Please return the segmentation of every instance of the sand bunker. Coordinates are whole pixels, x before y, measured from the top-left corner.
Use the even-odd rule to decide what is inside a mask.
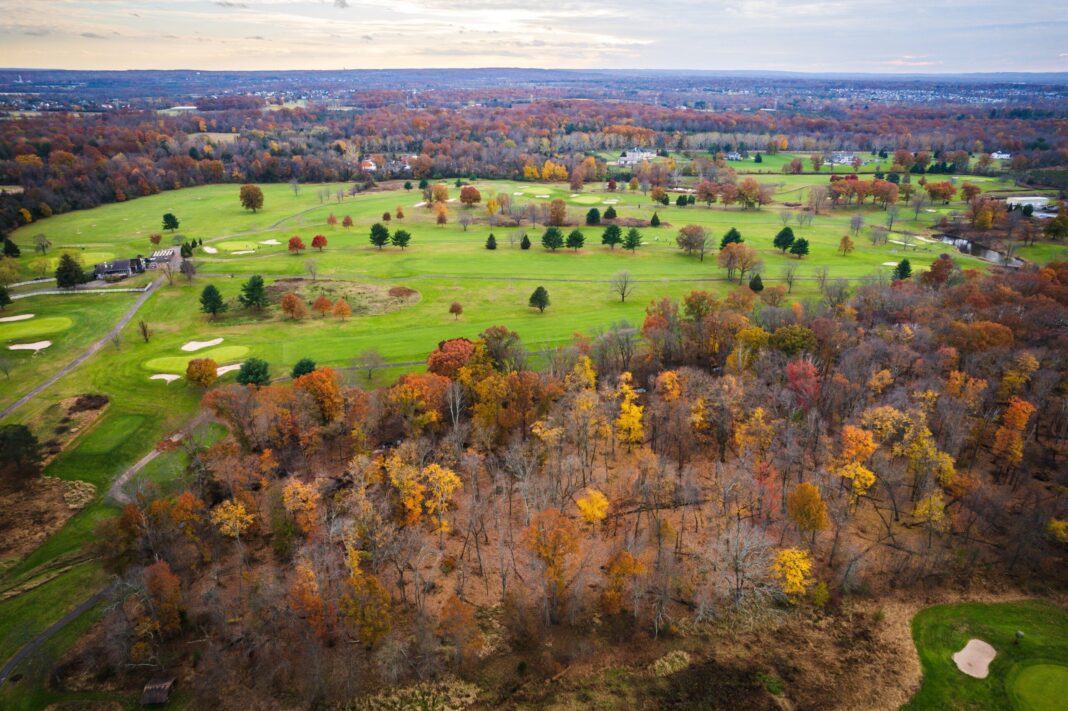
[[[237,255],[251,254],[255,253],[255,250],[242,250],[238,251],[235,251],[230,254]]]
[[[217,345],[223,342],[223,337],[217,338],[205,341],[197,341],[195,340],[188,342],[181,347],[181,350],[185,352],[194,352],[201,349]]]
[[[35,353],[52,345],[52,341],[45,340],[37,342],[22,344],[15,344],[8,346],[9,350],[33,350]]]
[[[525,194],[524,192],[513,192],[513,195],[516,196],[521,196]]]
[[[23,314],[21,315],[4,317],[0,318],[0,323],[13,322],[21,321],[30,319],[34,317],[34,314]]]
[[[269,240],[261,241],[260,244],[267,245],[276,246],[281,244],[279,240],[273,239],[267,239]]]
[[[241,369],[241,364],[232,364],[230,365],[222,366],[217,368],[217,377],[220,377],[225,374],[233,371]]]
[[[150,376],[150,380],[162,380],[168,383],[172,382],[181,378],[181,376],[177,374],[157,374]]]
[[[420,202],[419,202],[413,205],[413,207],[422,207],[426,206],[427,203],[424,201]]]
[[[546,194],[538,194],[540,195],[536,195],[535,197],[543,199],[546,199],[550,197],[550,195]]]
[[[899,262],[887,261],[889,262],[884,262],[883,261],[882,266],[897,266]]]
[[[963,649],[952,656],[953,660],[962,672],[975,678],[986,678],[989,673],[989,666],[995,657],[997,652],[989,643],[976,639],[970,639]]]
[[[219,251],[215,248],[210,246],[206,246],[202,247],[203,251],[208,254],[217,254],[218,252]]]

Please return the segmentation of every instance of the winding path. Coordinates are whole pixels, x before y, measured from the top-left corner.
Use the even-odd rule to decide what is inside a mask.
[[[160,285],[162,277],[153,281],[141,294],[127,312],[123,315],[109,332],[92,344],[87,349],[42,383],[36,386],[17,400],[0,411],[0,419],[4,418],[32,399],[83,363],[100,350],[118,334],[129,322],[136,313]]]

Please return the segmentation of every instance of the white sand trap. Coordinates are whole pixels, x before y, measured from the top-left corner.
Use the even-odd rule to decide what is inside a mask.
[[[241,251],[236,251],[230,253],[233,255],[240,255],[251,254],[255,253],[255,250],[239,250]]]
[[[279,240],[273,239],[267,239],[269,240],[261,241],[259,244],[276,246],[281,244]]]
[[[215,248],[210,246],[205,246],[201,248],[203,249],[203,251],[208,254],[217,254],[219,250]]]
[[[578,193],[574,193],[569,196],[572,198],[578,197],[581,195]]]
[[[521,196],[525,194],[524,192],[513,192],[513,196]]]
[[[937,211],[933,209],[925,209],[925,212],[931,213],[935,213]]]
[[[20,344],[14,344],[9,346],[9,350],[33,350],[35,353],[51,346],[53,342],[46,340],[32,343]]]
[[[888,261],[889,262],[884,262],[883,261],[882,266],[897,266],[898,262]]]
[[[454,203],[457,202],[457,198],[450,198],[452,199],[448,199],[446,202],[450,203]]]
[[[34,314],[23,314],[21,315],[4,317],[0,318],[0,323],[13,322],[21,321],[31,319],[34,317]]]
[[[241,364],[232,364],[230,365],[222,366],[217,368],[217,377],[220,377],[226,373],[238,370],[241,368]]]
[[[550,195],[546,194],[541,194],[534,196],[541,199],[546,199],[550,197]]]
[[[413,207],[422,207],[426,206],[427,203],[424,201],[420,202],[419,202],[413,205]]]
[[[181,347],[181,350],[185,352],[194,352],[201,349],[217,345],[223,342],[223,337],[217,338],[205,341],[197,341],[195,340],[188,342]]]
[[[172,382],[181,378],[181,376],[177,374],[157,374],[150,376],[150,380],[159,380],[166,381],[168,384]]]
[[[989,643],[976,639],[970,639],[963,649],[952,656],[953,660],[962,672],[975,678],[987,678],[989,671],[989,666],[996,655],[996,651]]]

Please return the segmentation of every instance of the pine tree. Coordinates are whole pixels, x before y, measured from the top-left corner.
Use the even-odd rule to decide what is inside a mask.
[[[556,227],[549,227],[542,236],[542,246],[554,252],[560,247],[564,245],[564,239],[560,230]]]
[[[72,289],[78,285],[86,281],[85,275],[81,265],[71,254],[65,253],[61,255],[55,274],[56,283],[59,288],[68,288]]]
[[[0,310],[4,310],[6,306],[13,302],[9,294],[7,287],[4,285],[0,285]]]
[[[375,223],[371,228],[370,233],[370,242],[381,250],[385,245],[389,243],[390,237],[390,233],[388,229],[379,223]]]
[[[168,213],[163,214],[162,223],[163,230],[173,231],[178,229],[180,224],[178,218],[172,213]]]
[[[495,237],[491,232],[486,240],[485,247],[488,250],[496,250],[497,244]]]
[[[797,238],[792,244],[789,250],[791,254],[795,255],[800,259],[809,254],[809,244],[806,238]]]
[[[749,286],[750,290],[756,293],[760,293],[764,288],[761,277],[759,273],[753,275],[749,282]]]
[[[521,241],[520,246],[522,250],[529,250],[531,246],[531,242],[528,236],[524,233]]]
[[[405,230],[396,230],[391,237],[391,242],[394,246],[398,246],[403,250],[410,244],[411,234]]]
[[[268,363],[264,360],[257,358],[250,358],[243,362],[239,371],[236,377],[238,383],[244,385],[252,385],[263,386],[269,384],[270,380],[269,369]]]
[[[655,211],[650,221],[650,225],[655,228],[661,226],[661,221],[657,213]]]
[[[731,227],[721,240],[720,246],[721,250],[726,247],[726,245],[733,243],[743,243],[744,241],[740,232],[735,227]]]
[[[907,258],[903,258],[893,270],[893,280],[898,281],[908,279],[912,276],[912,270],[910,262]]]
[[[622,243],[622,231],[620,227],[616,225],[609,225],[604,231],[602,238],[602,244],[608,245],[612,250],[618,244]]]
[[[200,297],[201,310],[205,313],[211,314],[213,320],[219,312],[225,311],[227,307],[219,291],[216,286],[209,284],[203,290]]]
[[[584,234],[579,230],[577,229],[568,234],[566,241],[566,246],[576,251],[584,246]]]
[[[795,236],[793,230],[788,225],[778,232],[774,239],[773,244],[776,248],[780,249],[783,254],[789,249],[795,240]]]
[[[607,220],[611,220],[616,219],[617,215],[616,211],[614,206],[609,206],[604,213],[603,218]]]
[[[550,305],[549,295],[546,289],[542,286],[538,286],[530,297],[528,306],[538,308],[540,312],[544,312],[545,308]]]
[[[258,275],[254,275],[241,286],[241,293],[238,298],[243,307],[250,308],[262,309],[268,305],[268,297],[262,276]]]
[[[586,215],[586,224],[589,226],[599,225],[601,221],[601,215],[599,210],[595,207],[589,210]]]
[[[10,258],[17,258],[21,256],[21,251],[17,244],[6,236],[3,241],[3,256]]]
[[[641,246],[642,240],[640,232],[635,228],[630,228],[627,232],[624,238],[623,247],[633,252],[635,252],[637,248]]]
[[[294,366],[291,372],[291,377],[295,379],[301,376],[316,370],[317,365],[311,358],[301,358]]]

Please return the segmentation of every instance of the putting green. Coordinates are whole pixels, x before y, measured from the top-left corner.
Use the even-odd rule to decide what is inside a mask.
[[[72,325],[72,318],[57,316],[8,323],[0,325],[0,340],[9,341],[19,340],[57,333],[69,329]]]
[[[223,346],[185,355],[160,357],[144,362],[144,367],[155,372],[176,373],[184,374],[190,360],[201,358],[211,358],[221,365],[238,360],[249,352],[249,348],[245,346]]]
[[[1026,666],[1016,674],[1012,680],[1010,691],[1017,707],[1023,711],[1053,711],[1064,708],[1065,699],[1068,695],[1068,666],[1049,663],[1040,663]]]
[[[257,249],[257,244],[251,241],[224,241],[212,244],[218,249],[231,252],[236,251],[253,250]]]
[[[84,251],[71,249],[67,249],[62,253],[69,253],[81,262],[84,268],[90,269],[96,264],[114,259],[115,255],[113,252],[101,251]],[[62,254],[58,254],[50,258],[50,263],[52,270],[57,267]],[[131,257],[137,255],[130,255]]]
[[[574,198],[570,198],[571,203],[586,204],[592,205],[600,203],[603,198],[597,195],[585,195]]]

